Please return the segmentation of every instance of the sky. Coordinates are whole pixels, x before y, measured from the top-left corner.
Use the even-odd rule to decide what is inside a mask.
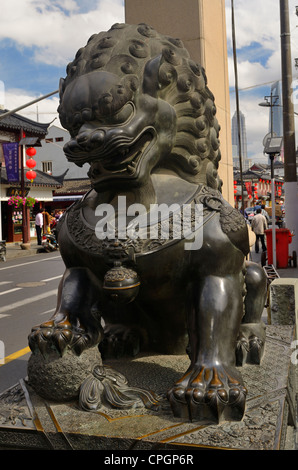
[[[0,33],[0,103],[7,109],[13,109],[58,89],[60,77],[66,77],[65,67],[74,57],[77,50],[84,45],[92,34],[108,29],[115,23],[124,21],[124,0],[1,0]],[[269,109],[257,105],[270,95],[271,84],[281,79],[280,24],[280,0],[234,0],[238,77],[240,109],[245,116],[249,158],[254,162],[268,163],[263,153],[263,138],[269,131]],[[56,111],[58,106],[58,94],[18,112],[31,119],[61,125]],[[289,0],[289,9],[293,71],[294,102],[298,100],[298,70],[294,65],[294,59],[298,54],[298,18],[295,13],[297,0]],[[226,15],[231,119],[235,111],[234,64],[233,60],[231,14],[231,0],[226,0]],[[297,128],[298,115],[294,120]],[[297,96],[295,100],[295,88]]]

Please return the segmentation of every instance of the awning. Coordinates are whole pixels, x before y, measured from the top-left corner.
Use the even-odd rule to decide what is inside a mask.
[[[84,196],[82,195],[71,195],[67,196],[63,195],[65,196],[53,196],[53,202],[58,201],[74,201],[82,198]]]

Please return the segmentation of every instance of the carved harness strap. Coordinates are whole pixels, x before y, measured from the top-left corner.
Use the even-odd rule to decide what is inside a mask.
[[[76,203],[65,213],[65,222],[67,225],[69,235],[76,246],[80,249],[87,252],[104,257],[107,261],[110,264],[117,260],[121,261],[132,260],[136,257],[146,254],[155,252],[166,246],[180,241],[175,235],[175,229],[172,216],[166,221],[169,225],[169,238],[144,239],[140,238],[132,239],[128,237],[124,240],[120,240],[116,238],[112,240],[107,238],[101,241],[96,235],[95,227],[91,227],[84,218],[80,203]],[[219,219],[222,230],[229,238],[235,246],[243,251],[247,251],[246,240],[243,247],[238,244],[239,235],[247,230],[245,219],[240,213],[226,202],[219,191],[203,185],[200,185],[197,192],[194,197],[192,204],[191,222],[194,222],[195,215],[194,208],[194,204],[202,204],[203,208],[203,214],[202,223],[195,228],[198,229],[207,223],[213,217],[218,213],[221,215]],[[161,225],[162,222],[158,222],[158,232],[160,235]]]

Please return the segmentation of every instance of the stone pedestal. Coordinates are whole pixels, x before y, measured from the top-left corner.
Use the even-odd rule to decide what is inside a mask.
[[[160,411],[153,411],[143,408],[138,408],[131,410],[117,410],[102,408],[96,412],[88,412],[80,410],[77,401],[67,402],[55,402],[41,398],[32,389],[27,382],[23,380],[0,396],[0,449],[102,450],[106,452],[146,450],[149,455],[169,450],[194,456],[194,463],[199,457],[196,451],[203,449],[277,450],[286,449],[295,449],[295,428],[296,406],[295,369],[291,361],[293,330],[292,326],[268,326],[264,359],[261,366],[245,365],[241,370],[248,393],[245,416],[241,422],[224,422],[219,425],[204,425],[178,420],[173,417],[168,402],[164,399]],[[109,361],[109,365],[125,375],[129,384],[153,390],[158,394],[165,393],[172,384],[187,369],[189,362],[187,356],[141,356],[132,360],[122,361]],[[142,454],[133,453],[135,457]]]

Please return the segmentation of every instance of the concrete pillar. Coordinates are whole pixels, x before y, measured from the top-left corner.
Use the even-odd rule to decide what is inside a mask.
[[[270,305],[271,323],[274,325],[297,325],[298,307],[298,278],[279,278],[272,281],[270,285]],[[297,332],[297,326],[296,329],[296,339],[298,339]]]
[[[233,169],[231,133],[230,101],[229,94],[226,29],[225,12],[225,0],[125,0],[125,21],[130,24],[147,23],[159,32],[182,40],[192,59],[199,63],[205,68],[209,87],[214,95],[217,108],[217,117],[221,127],[220,136],[222,158],[219,168],[219,173],[223,183],[223,197],[234,206]]]

